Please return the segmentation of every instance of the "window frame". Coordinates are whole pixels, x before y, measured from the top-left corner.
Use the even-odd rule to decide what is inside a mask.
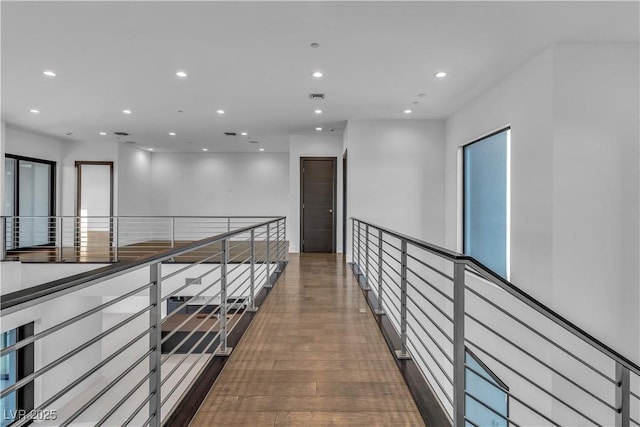
[[[459,216],[460,226],[459,252],[465,254],[466,219],[466,184],[465,149],[470,146],[483,141],[496,135],[506,132],[506,211],[505,220],[506,244],[505,251],[506,275],[505,279],[510,281],[511,273],[511,138],[512,126],[508,124],[463,144],[459,147],[460,193],[460,197],[459,202],[461,211]]]

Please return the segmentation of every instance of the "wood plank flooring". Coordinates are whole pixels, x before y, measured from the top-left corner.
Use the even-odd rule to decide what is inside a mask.
[[[356,282],[340,254],[289,254],[289,264],[233,353],[191,424],[195,427],[236,426],[302,426],[306,427],[327,426],[425,426],[418,410]]]

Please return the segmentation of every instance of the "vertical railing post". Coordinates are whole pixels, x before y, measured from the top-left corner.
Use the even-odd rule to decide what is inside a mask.
[[[357,263],[356,261],[357,268],[357,272],[356,272],[359,276],[361,273],[361,232],[360,234],[361,225],[360,221],[358,221],[357,234],[357,247],[356,245],[357,251]]]
[[[250,304],[248,310],[252,312],[258,311],[255,305],[255,229],[252,229],[250,233]]]
[[[152,397],[149,401],[149,408],[150,426],[159,427],[161,424],[161,342],[162,344],[161,332],[161,262],[150,265],[150,281],[151,285],[149,289],[150,301],[150,325],[154,328],[150,331],[149,344],[149,348],[153,350],[149,357],[149,372],[153,374],[149,377],[149,393]]]
[[[119,254],[118,253],[118,248],[120,243],[119,234],[119,218],[117,217],[113,217],[113,240],[114,250],[113,248],[114,256],[114,261],[117,262]]]
[[[227,232],[230,232],[231,230],[231,217],[228,217],[227,220]]]
[[[59,236],[58,252],[58,256],[57,258],[59,262],[63,262],[64,260],[63,252],[64,246],[63,222],[63,217],[61,216],[57,218],[56,231],[57,236]]]
[[[1,241],[2,248],[1,257],[0,261],[6,260],[7,248],[7,217],[2,217],[2,243]]]
[[[366,224],[365,227],[365,277],[364,290],[370,290],[369,279],[369,256],[370,258],[369,251],[369,224]]]
[[[630,370],[618,362],[616,362],[616,372],[615,370],[617,384],[616,389],[616,406],[618,409],[616,416],[616,427],[630,427]]]
[[[380,315],[384,314],[383,303],[383,240],[383,234],[382,230],[378,230],[378,286],[378,295],[377,308],[374,313]]]
[[[276,225],[277,229],[276,234],[276,254],[275,258],[276,264],[276,272],[280,274],[280,252],[281,248],[280,233],[280,220],[277,220]]]
[[[228,308],[227,297],[227,284],[228,280],[227,273],[227,269],[229,257],[229,241],[226,237],[221,243],[221,301],[219,309],[220,344],[216,355],[221,356],[226,356],[230,355],[232,348],[228,347],[227,339],[228,335],[227,314]]]
[[[267,224],[266,229],[266,251],[265,255],[266,275],[266,282],[265,286],[267,287],[271,287],[270,268],[270,224]]]
[[[399,351],[396,351],[396,357],[399,359],[411,359],[407,351],[407,244],[406,240],[401,240],[401,265],[400,298],[400,331],[401,347]]]
[[[351,256],[352,264],[356,265],[355,252],[355,218],[353,218],[351,219],[352,223],[352,245]]]
[[[453,427],[465,427],[465,329],[465,263],[458,261],[454,261],[453,316],[453,423]]]
[[[171,234],[171,248],[174,248],[175,246],[175,217],[171,217],[171,222],[170,226]]]

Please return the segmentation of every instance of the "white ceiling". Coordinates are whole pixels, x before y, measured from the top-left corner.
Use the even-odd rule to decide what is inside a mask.
[[[288,151],[288,134],[314,134],[316,125],[340,133],[349,118],[413,119],[444,118],[501,79],[537,53],[557,42],[639,42],[639,2],[537,2],[393,2],[240,2],[186,1],[100,2],[1,2],[1,49],[2,117],[7,123],[64,139],[116,141],[113,131],[128,131],[139,146],[169,151],[254,151],[263,146],[267,151]],[[224,131],[246,132],[261,144],[249,144],[247,138],[223,136]],[[306,96],[313,92],[326,93],[325,101],[312,101]],[[444,79],[436,79],[433,74],[442,69],[450,74]],[[46,69],[54,70],[58,77],[48,78],[41,74]],[[174,72],[185,69],[189,77],[179,80]],[[310,76],[318,69],[326,75],[320,80]],[[313,112],[319,106],[324,112],[320,117]],[[32,107],[41,110],[40,115],[28,112]],[[132,109],[133,115],[122,114],[124,108]],[[215,113],[220,107],[227,112],[222,116]],[[410,116],[402,112],[408,107],[414,111]],[[320,44],[320,48],[309,47],[313,41]],[[108,131],[108,136],[99,136],[98,131]]]

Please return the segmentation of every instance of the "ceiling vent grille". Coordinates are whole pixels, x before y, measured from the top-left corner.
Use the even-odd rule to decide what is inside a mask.
[[[310,95],[309,93],[309,98],[313,100],[324,100],[325,98],[325,94],[321,93],[311,93]]]

